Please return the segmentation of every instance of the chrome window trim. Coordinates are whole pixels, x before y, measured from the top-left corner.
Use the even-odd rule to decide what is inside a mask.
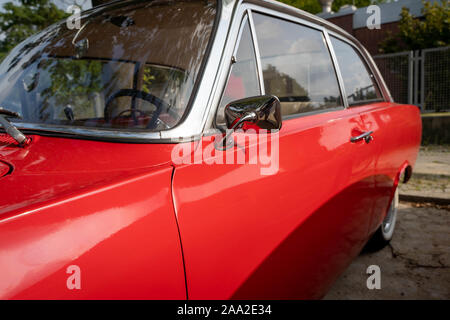
[[[363,62],[368,69],[375,80],[375,84],[377,85],[382,97],[385,102],[393,102],[391,95],[376,65],[370,55],[364,47],[360,44],[355,42],[332,31],[328,31],[329,36],[333,36],[333,37],[346,43],[356,50],[363,59]],[[330,41],[330,45],[333,47],[331,43],[331,38]],[[347,99],[347,95],[345,98]]]
[[[265,3],[273,3],[278,4],[278,2],[272,2],[258,0],[256,5],[248,0],[238,0],[236,3],[236,9],[234,14],[232,26],[230,28],[230,32],[226,42],[226,47],[224,51],[224,63],[219,71],[219,77],[216,89],[212,95],[213,109],[209,105],[210,111],[207,122],[205,126],[205,134],[208,134],[208,130],[214,127],[214,120],[228,77],[231,64],[231,60],[232,54],[228,53],[236,46],[237,37],[235,33],[239,32],[236,29],[244,15],[249,11],[253,14],[253,12],[258,12],[297,23],[322,31],[324,30],[324,28],[311,22],[305,21],[291,15],[282,13],[278,11],[267,8],[261,5]],[[257,61],[260,61],[259,48],[254,48],[258,55]],[[225,76],[223,69],[227,69]],[[252,31],[255,27],[252,23]],[[254,46],[256,44],[254,40],[253,42]],[[253,24],[253,15],[252,17],[252,22]],[[261,71],[261,78],[262,76],[262,69]],[[290,8],[292,7],[288,6],[286,7]],[[256,31],[255,33],[255,39],[256,37]],[[253,31],[252,32],[252,38],[253,36]]]
[[[332,46],[330,38],[327,30],[324,30],[323,34],[325,39],[326,45],[329,51],[332,61],[336,75],[341,94],[341,98],[345,109],[349,107],[348,101],[343,79],[334,49],[334,47]]]
[[[244,19],[239,15],[245,15],[246,11],[251,23],[251,29],[255,53],[257,54],[257,68],[261,71],[259,76],[262,80],[262,86],[265,92],[263,76],[262,75],[262,68],[260,60],[259,47],[256,47],[258,44],[252,15],[254,12],[272,16],[272,17],[288,21],[314,29],[322,33],[326,43],[327,49],[330,50],[331,45],[327,41],[326,33],[327,29],[320,25],[310,22],[298,17],[265,7],[260,5],[264,3],[274,3],[271,1],[258,1],[258,5],[253,3],[257,1],[240,0],[237,4],[237,9],[235,13],[234,20]],[[209,129],[214,126],[214,120],[229,74],[227,73],[225,80],[221,79],[222,87],[218,95],[212,100],[216,102],[208,119],[206,128]],[[328,110],[326,109],[309,112],[307,115],[319,114],[334,111],[346,109],[346,100],[343,96],[343,106],[336,107]],[[343,86],[343,82],[340,81],[340,73],[337,68],[333,68],[336,74],[338,85],[341,95],[346,91],[342,91]],[[305,114],[300,113],[283,117],[283,119],[288,120],[305,116]],[[238,46],[237,42],[233,43],[233,34],[227,41],[227,45]],[[333,67],[335,67],[335,62],[329,50],[330,56],[332,59]],[[231,56],[228,58],[231,63]],[[275,2],[277,6],[280,3]],[[229,67],[228,72],[232,69]],[[300,14],[304,14],[301,10]],[[286,6],[290,9],[292,7]]]
[[[91,128],[75,126],[64,126],[48,124],[42,124],[19,122],[11,121],[13,125],[27,133],[30,132],[38,134],[42,133],[42,135],[51,135],[53,134],[57,136],[63,135],[67,137],[83,138],[109,141],[128,142],[140,142],[140,143],[151,140],[161,139],[160,132],[134,132],[105,128]]]
[[[244,29],[246,24],[248,24],[252,41],[252,45],[255,56],[254,55],[256,66],[256,76],[258,80],[259,86],[260,94],[264,94],[264,85],[262,75],[262,71],[259,63],[259,50],[255,47],[255,43],[256,35],[253,34],[253,21],[251,20],[250,11],[246,9],[244,9],[240,18],[236,16],[235,20],[240,20],[239,24],[238,35],[234,43],[234,45],[230,40],[230,44],[233,48],[232,55],[229,59],[230,62],[227,69],[225,81],[220,92],[219,99],[217,104],[213,109],[213,116],[212,120],[211,127],[216,127],[216,123],[215,120],[217,116],[217,112],[229,79],[234,63],[238,61],[236,59],[239,47]]]
[[[324,32],[325,28],[323,26],[313,23],[298,17],[269,8],[260,5],[254,4],[254,1],[245,0],[244,4],[247,8],[253,12],[273,16],[273,17],[292,22],[311,28]],[[262,1],[260,2],[264,3],[267,1]]]
[[[247,14],[247,10],[245,6],[241,5],[242,0],[234,1],[236,0],[228,0],[235,5],[232,16],[230,18],[226,36],[226,37],[223,41],[221,53],[222,54],[218,68],[217,73],[208,103],[206,107],[205,117],[205,121],[202,128],[204,133],[209,135],[208,130],[214,127],[214,119],[222,97],[223,91],[227,83],[232,64],[232,58],[238,47],[239,37],[243,28],[242,27]]]
[[[238,0],[236,3],[236,9],[234,13],[233,20],[241,20],[246,10],[251,24],[251,29],[255,51],[257,55],[257,66],[261,73],[259,77],[263,80],[262,76],[262,70],[259,51],[253,19],[253,13],[257,12],[299,24],[322,32],[332,60],[343,102],[344,107],[338,107],[332,110],[321,110],[308,113],[310,115],[339,110],[348,109],[348,102],[345,90],[344,83],[337,60],[329,35],[331,35],[348,43],[353,47],[356,48],[363,58],[371,73],[374,75],[375,81],[383,97],[384,101],[393,101],[382,77],[372,58],[365,48],[360,44],[358,40],[339,27],[329,22],[314,15],[300,10],[280,2],[269,0]],[[223,67],[218,73],[218,82],[212,95],[212,99],[213,107],[208,106],[210,111],[205,128],[208,129],[213,126],[213,122],[228,76],[231,64],[231,55],[228,55],[225,48],[224,53],[224,59],[227,72],[225,76],[223,74]],[[227,47],[231,46],[234,48],[236,44],[236,37],[232,26],[225,45]],[[291,115],[285,120],[306,116],[303,114]],[[232,23],[235,29],[236,22]],[[264,88],[264,84],[262,80],[262,85]]]
[[[267,0],[245,0],[245,3],[254,5],[259,11],[263,10],[270,14],[281,18],[299,23],[316,29],[320,29],[327,32],[327,33],[345,41],[357,49],[361,54],[365,60],[375,78],[384,100],[388,102],[393,102],[392,97],[380,72],[372,58],[365,48],[357,39],[341,28],[334,24],[317,16],[293,7],[277,1]]]
[[[239,47],[239,44],[241,40],[244,28],[246,23],[249,24],[249,29],[250,27],[248,16],[246,11],[240,22],[239,30],[235,45],[234,46],[232,57],[236,58]],[[235,61],[232,60],[230,66],[230,70],[229,70],[227,79],[228,81],[229,75],[229,74],[234,63],[238,61],[237,60]]]
[[[382,92],[385,101],[390,102],[394,102],[393,98],[387,85],[386,84],[384,79],[375,62],[372,57],[372,55],[368,52],[366,48],[360,44],[361,48],[361,51],[364,53],[363,56],[367,60],[369,68],[370,68],[374,75]]]
[[[251,6],[250,8],[258,8],[254,11],[258,11],[265,12],[269,14],[277,16],[283,19],[290,20],[313,28],[321,30],[327,28],[330,30],[335,30],[352,39],[353,40],[358,41],[350,35],[345,31],[339,27],[315,15],[288,5],[277,1],[267,0],[244,0],[245,3]]]
[[[328,40],[327,29],[322,26],[306,21],[301,18],[295,17],[291,15],[283,13],[278,12],[278,11],[249,4],[250,10],[258,13],[273,17],[274,18],[283,20],[316,30],[316,31],[320,32],[325,42],[325,46],[330,56],[335,74],[337,83],[340,93],[342,97],[342,101],[343,105],[339,106],[333,108],[325,109],[303,113],[292,114],[283,116],[283,120],[288,120],[306,116],[318,114],[345,109],[348,107],[347,99],[345,97],[345,91],[344,86],[338,65],[334,55],[334,50],[332,51],[332,47]]]
[[[341,111],[347,109],[343,106],[340,106],[336,107],[324,109],[321,109],[314,111],[303,112],[294,114],[283,115],[282,118],[283,121],[287,121],[293,119],[301,118],[316,115],[338,111]]]
[[[255,28],[251,9],[247,9],[247,13],[250,29],[252,40],[255,55],[257,72],[259,83],[261,95],[265,95],[265,86],[264,82],[263,73],[260,56],[259,47]]]

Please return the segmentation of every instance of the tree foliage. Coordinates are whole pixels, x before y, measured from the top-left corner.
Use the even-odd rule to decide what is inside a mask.
[[[40,92],[42,99],[47,102],[53,98],[56,105],[64,105],[69,103],[81,107],[85,110],[89,110],[91,106],[90,102],[79,98],[87,97],[91,92],[98,92],[102,90],[102,83],[101,79],[102,65],[102,61],[88,60],[54,59],[42,59],[39,64],[39,72],[48,74],[50,80],[47,87]]]
[[[322,8],[318,0],[277,0],[279,1],[298,8],[311,13],[316,14],[321,12]],[[332,11],[337,12],[344,5],[354,5],[358,8],[368,6],[372,4],[381,3],[387,0],[335,0],[332,4]]]
[[[385,0],[334,0],[332,5],[332,9],[334,12],[338,12],[341,7],[345,5],[353,5],[357,7],[357,8],[369,6],[369,5],[374,4],[385,2]]]
[[[3,36],[0,41],[0,59],[3,59],[6,54],[19,43],[30,36],[67,16],[65,12],[56,7],[50,0],[18,0],[14,2],[8,2],[3,5],[3,11],[0,11],[0,29]]]
[[[437,2],[432,3],[423,1],[422,15],[422,19],[417,18],[410,14],[407,8],[402,8],[401,17],[399,24],[399,33],[394,35],[391,33],[384,41],[380,43],[380,52],[389,53],[410,50],[416,50],[450,45],[450,12],[449,1],[444,0],[441,5]]]
[[[279,0],[279,1],[303,10],[314,14],[318,13],[322,11],[322,7],[321,6],[317,0]]]

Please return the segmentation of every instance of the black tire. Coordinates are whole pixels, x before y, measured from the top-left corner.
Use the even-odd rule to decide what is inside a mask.
[[[398,191],[398,187],[395,192],[394,196],[392,200],[387,214],[385,218],[380,226],[366,245],[366,249],[371,252],[376,251],[383,249],[387,245],[388,245],[392,238],[395,230],[397,215],[399,198]]]

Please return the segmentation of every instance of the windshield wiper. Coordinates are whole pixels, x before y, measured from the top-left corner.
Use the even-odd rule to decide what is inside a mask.
[[[10,117],[17,118],[21,118],[19,114],[13,111],[8,110],[1,107],[0,108],[0,125],[2,125],[8,135],[9,135],[17,142],[19,146],[23,146],[27,144],[29,140],[26,136],[7,120],[3,115]]]

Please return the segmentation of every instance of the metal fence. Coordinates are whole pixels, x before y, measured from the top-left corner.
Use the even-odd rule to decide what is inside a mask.
[[[436,48],[390,54],[377,55],[373,57],[388,86],[395,101],[401,103],[414,104],[420,106],[423,112],[435,112],[450,111],[450,47],[444,47],[440,48]]]

